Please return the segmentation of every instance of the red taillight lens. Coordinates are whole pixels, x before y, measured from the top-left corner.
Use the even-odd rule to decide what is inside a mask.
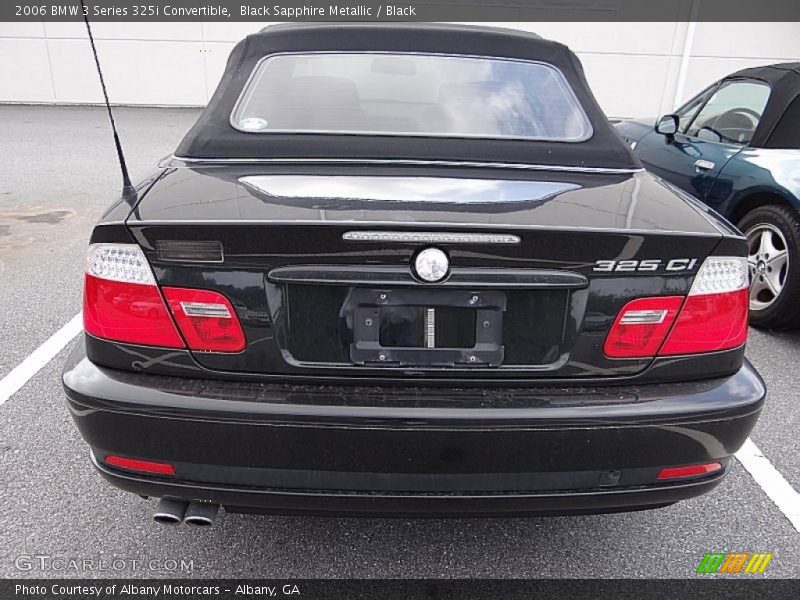
[[[171,348],[185,348],[187,344],[191,350],[214,352],[239,352],[246,347],[246,339],[235,312],[227,298],[215,291],[180,288],[165,288],[159,290],[149,264],[140,247],[134,244],[92,244],[88,250],[84,294],[84,327],[87,333],[108,340]],[[162,290],[169,306],[165,304]]]
[[[625,305],[617,317],[607,337],[604,347],[605,354],[612,358],[645,358],[653,356],[704,353],[739,347],[746,342],[748,318],[748,275],[746,259],[742,257],[709,257],[702,265],[685,300],[679,296],[640,298]]]
[[[246,340],[242,329],[231,303],[222,295],[213,291],[182,288],[164,287],[163,291],[173,315],[190,349],[211,352],[238,352],[246,348]]]
[[[148,473],[175,476],[175,471],[173,465],[166,463],[140,460],[122,457],[114,455],[110,455],[105,458],[105,463],[126,470]]]
[[[675,479],[698,476],[716,472],[722,468],[720,463],[716,462],[704,464],[676,467],[665,468],[661,470],[657,478],[660,480],[669,479]]]
[[[172,321],[141,249],[134,244],[94,244],[89,248],[85,277],[83,310],[84,330],[95,337],[130,343],[173,348],[181,348],[185,346]]]
[[[605,342],[604,351],[607,356],[613,358],[635,358],[655,356],[668,333],[683,302],[683,296],[642,298],[632,301],[625,305],[618,315]]]
[[[704,262],[695,278],[685,303],[672,330],[659,354],[666,355],[691,354],[716,351],[739,347],[745,343],[747,338],[749,303],[749,275],[746,257],[709,257]]]
[[[749,294],[747,288],[734,292],[695,296],[689,296],[678,318],[674,328],[659,354],[664,355],[693,354],[735,348],[745,343],[747,337]]]

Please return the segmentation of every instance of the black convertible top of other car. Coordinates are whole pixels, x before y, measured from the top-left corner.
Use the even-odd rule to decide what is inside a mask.
[[[588,86],[579,59],[564,45],[543,39],[532,33],[470,26],[437,24],[285,24],[271,26],[244,39],[232,51],[220,84],[205,110],[177,149],[176,156],[189,159],[258,158],[391,159],[494,162],[618,169],[642,168],[640,164],[609,124]],[[244,131],[231,126],[231,119],[243,92],[262,59],[275,55],[348,52],[474,57],[543,63],[560,71],[591,126],[591,134],[582,141],[564,141],[453,136],[407,135],[357,135],[342,132]],[[321,85],[309,86],[322,97]]]
[[[761,80],[770,85],[771,92],[763,114],[749,145],[753,147],[768,148],[796,148],[796,140],[800,138],[800,104],[791,105],[800,95],[800,62],[794,62],[754,67],[741,70],[727,77],[726,80],[742,78]]]

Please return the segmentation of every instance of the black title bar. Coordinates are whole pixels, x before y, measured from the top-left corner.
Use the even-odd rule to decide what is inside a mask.
[[[88,19],[103,22],[224,21],[350,21],[371,22],[394,21],[525,22],[545,21],[670,22],[702,21],[717,22],[800,22],[800,2],[796,0],[400,0],[389,2],[368,0],[210,0],[85,0]],[[0,21],[79,21],[84,18],[80,0],[1,0],[0,5]]]
[[[753,598],[796,599],[800,593],[800,580],[756,580],[748,575],[730,579],[650,580],[455,580],[250,580],[190,579],[176,580],[52,579],[0,581],[0,597],[4,599],[71,600],[97,599],[101,600],[202,599],[233,600],[275,598],[306,600],[328,599],[333,600],[455,600],[501,598],[505,600],[557,599],[594,600],[605,598],[621,600],[690,598],[694,600],[749,600]]]

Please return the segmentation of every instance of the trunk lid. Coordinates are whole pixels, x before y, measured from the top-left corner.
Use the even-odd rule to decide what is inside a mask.
[[[625,376],[645,370],[650,359],[609,360],[602,352],[604,338],[621,306],[639,296],[685,294],[698,267],[723,236],[713,217],[681,198],[647,173],[594,173],[451,167],[339,165],[237,165],[167,168],[129,216],[127,225],[145,252],[160,285],[214,289],[232,301],[249,341],[246,350],[238,354],[195,353],[196,362],[210,370],[242,373],[362,378],[435,377],[500,379]],[[450,261],[450,276],[444,283],[421,283],[410,268],[418,251],[430,247],[443,249]]]

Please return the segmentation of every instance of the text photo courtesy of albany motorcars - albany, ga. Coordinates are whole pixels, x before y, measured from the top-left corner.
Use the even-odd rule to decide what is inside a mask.
[[[800,54],[798,21],[713,22],[697,7],[645,23],[623,19],[627,2],[604,0],[594,7],[599,21],[552,18],[461,23],[351,19],[290,22],[105,18],[62,18],[0,21],[0,69],[0,165],[0,270],[7,349],[0,360],[0,468],[5,486],[0,569],[4,578],[207,578],[229,582],[202,595],[237,595],[234,578],[286,578],[272,592],[313,596],[328,578],[383,580],[371,597],[400,593],[390,579],[659,579],[792,585],[800,570],[800,472],[795,385],[800,323]]]

